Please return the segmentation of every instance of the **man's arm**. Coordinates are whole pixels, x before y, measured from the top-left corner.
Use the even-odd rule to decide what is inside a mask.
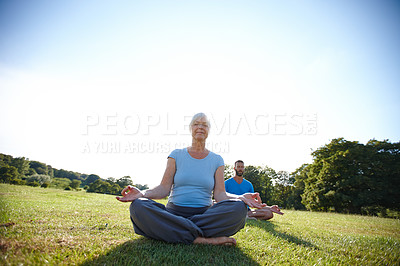
[[[248,181],[250,186],[249,187],[250,191],[248,192],[254,193],[254,188],[251,182],[249,181]]]

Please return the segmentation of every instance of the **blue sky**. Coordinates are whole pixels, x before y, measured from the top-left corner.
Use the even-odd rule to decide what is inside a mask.
[[[371,139],[400,141],[400,124],[397,117],[400,111],[400,4],[396,1],[266,1],[0,1],[0,152],[44,162],[53,166],[88,174],[95,173],[104,178],[131,175],[137,183],[157,184],[162,176],[168,154],[174,147],[182,147],[191,143],[186,127],[189,117],[198,112],[205,112],[211,119],[210,148],[220,153],[228,165],[240,158],[248,164],[272,167],[276,170],[292,171],[303,164],[311,162],[310,152],[338,137],[365,143]]]

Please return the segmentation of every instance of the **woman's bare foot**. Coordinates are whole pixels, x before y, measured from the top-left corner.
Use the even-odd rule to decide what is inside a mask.
[[[236,245],[236,241],[234,238],[224,237],[206,238],[201,237],[197,237],[193,242],[195,244],[202,244],[221,245]]]

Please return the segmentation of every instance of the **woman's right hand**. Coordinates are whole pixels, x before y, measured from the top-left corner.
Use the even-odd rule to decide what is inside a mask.
[[[131,202],[138,198],[143,197],[143,193],[140,190],[133,186],[129,185],[123,189],[121,193],[123,197],[116,197],[116,199],[122,202]]]

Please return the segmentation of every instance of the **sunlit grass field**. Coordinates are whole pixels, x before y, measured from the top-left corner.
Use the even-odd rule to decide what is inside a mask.
[[[286,210],[284,216],[277,216],[270,221],[248,221],[242,230],[234,236],[238,242],[237,246],[219,246],[172,244],[147,239],[134,233],[129,216],[129,203],[124,204],[117,201],[114,196],[88,193],[81,191],[69,191],[0,184],[0,265],[80,264],[87,265],[187,265],[267,265],[271,264],[304,265],[320,264],[325,265],[400,265],[400,220],[362,216]]]

